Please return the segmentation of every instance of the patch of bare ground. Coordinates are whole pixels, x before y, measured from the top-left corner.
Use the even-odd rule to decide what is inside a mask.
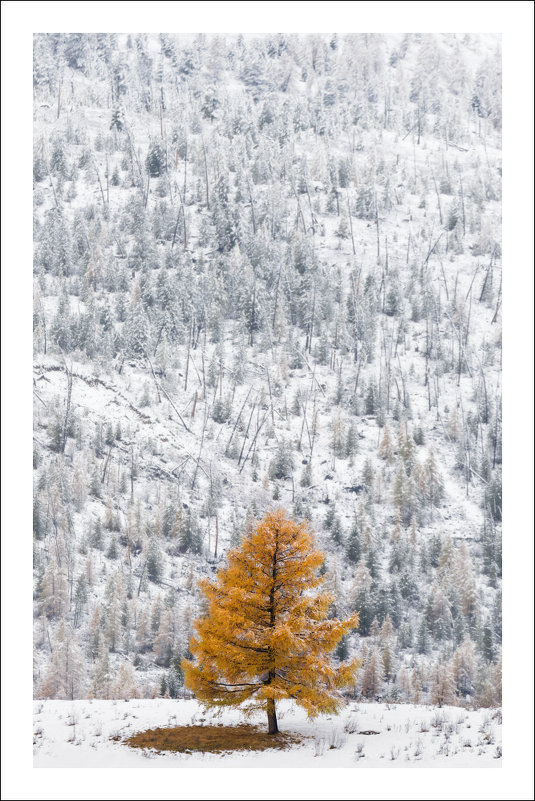
[[[184,726],[150,729],[136,734],[121,741],[132,748],[151,749],[161,752],[167,751],[189,753],[195,752],[212,753],[219,753],[233,751],[261,751],[269,749],[278,749],[285,750],[302,742],[304,737],[286,732],[280,732],[271,736],[262,728],[247,724],[235,726],[211,725]],[[116,741],[121,738],[114,737]]]

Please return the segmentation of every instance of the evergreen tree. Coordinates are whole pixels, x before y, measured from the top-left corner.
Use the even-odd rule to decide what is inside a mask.
[[[124,126],[124,118],[123,113],[121,108],[115,107],[112,112],[112,116],[110,125],[110,129],[114,129],[119,132],[123,130]]]
[[[492,518],[496,522],[500,522],[502,518],[502,486],[501,471],[496,471],[495,475],[489,483],[485,491],[485,506]]]
[[[198,525],[196,520],[192,514],[191,509],[188,509],[182,519],[179,537],[179,548],[181,553],[190,552],[190,553],[199,554],[202,548],[202,542]]]
[[[372,591],[372,576],[362,557],[357,568],[352,588],[352,594],[355,609],[358,609],[359,616],[358,632],[365,637],[370,631],[371,626],[375,613],[375,606]]]
[[[432,506],[439,506],[444,496],[444,483],[441,475],[438,469],[435,456],[433,449],[431,449],[425,462],[422,475],[423,493],[424,499]]]
[[[270,464],[269,471],[269,475],[271,479],[286,479],[291,477],[294,466],[294,462],[288,442],[282,438],[278,444],[275,456],[274,457]]]
[[[148,579],[157,584],[159,583],[162,576],[162,566],[160,550],[155,539],[151,539],[149,543],[146,567]]]
[[[494,639],[491,625],[488,622],[484,625],[482,633],[481,650],[484,659],[488,662],[492,662],[495,660],[496,652],[494,644]]]
[[[355,564],[358,563],[361,557],[362,550],[360,534],[357,518],[355,516],[346,544],[346,553],[350,562]]]
[[[157,141],[153,141],[149,147],[146,159],[146,168],[151,177],[159,177],[166,172],[166,153],[164,147]]]
[[[428,631],[426,622],[424,617],[422,617],[418,631],[417,638],[417,645],[418,653],[423,654],[429,653],[430,648]]]

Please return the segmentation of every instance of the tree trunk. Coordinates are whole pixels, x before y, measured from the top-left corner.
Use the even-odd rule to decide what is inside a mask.
[[[274,699],[267,699],[267,705],[268,727],[268,734],[275,734],[279,732],[277,722],[275,703]]]

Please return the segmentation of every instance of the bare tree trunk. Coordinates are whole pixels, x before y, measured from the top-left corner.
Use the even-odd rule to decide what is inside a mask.
[[[317,422],[316,401],[316,397],[314,393],[313,401],[312,424],[312,436],[310,450],[310,460],[312,460],[314,444],[317,431]],[[308,428],[308,422],[307,424],[307,430]]]
[[[230,447],[236,428],[241,418],[242,413],[244,409],[250,394],[253,388],[251,387],[237,417],[230,437],[228,441],[226,447],[226,451]]]
[[[377,198],[375,195],[375,221],[376,225],[377,247],[377,263],[380,263],[380,230],[378,212]]]
[[[101,483],[103,484],[105,479],[107,470],[108,470],[108,466],[110,461],[111,453],[113,446],[113,442],[110,446],[104,466],[102,475],[101,479]]]
[[[464,191],[462,181],[462,177],[460,177],[460,187],[461,209],[462,213],[463,233],[463,237],[466,233],[466,225],[465,212],[464,195]]]
[[[275,296],[273,313],[272,322],[272,326],[274,337],[275,335],[275,327],[277,310],[278,300],[279,288],[282,266],[282,262],[279,270],[276,287],[275,292]]]
[[[429,259],[434,250],[441,238],[442,238],[443,234],[441,233],[439,237],[437,239],[432,246],[430,245],[427,255],[422,265],[422,274],[423,276],[423,271],[426,266]]]
[[[267,706],[268,728],[268,734],[275,734],[279,732],[277,721],[275,702],[274,699],[267,699]]]
[[[356,255],[356,251],[355,246],[353,229],[351,212],[349,198],[349,194],[347,191],[346,195],[348,211],[349,222],[350,226],[350,231],[352,246],[353,255]]]
[[[108,156],[106,153],[106,170],[105,174],[106,182],[106,204],[109,208],[109,169]]]
[[[158,399],[158,403],[161,403],[161,399],[158,382],[156,378],[156,377],[153,366],[146,352],[145,351],[145,355],[149,364],[156,390]]]
[[[495,323],[497,320],[498,312],[500,307],[501,301],[502,284],[502,280],[500,278],[500,285],[499,289],[498,298],[494,315],[491,321],[491,323]]]
[[[449,303],[449,294],[448,289],[444,267],[442,259],[439,254],[439,260],[441,268],[442,275],[446,293],[446,296]]]
[[[260,422],[258,423],[257,428],[252,441],[242,464],[239,472],[242,472],[251,451],[256,445],[257,438],[270,412],[270,408],[268,410]]]
[[[207,424],[208,416],[208,410],[206,410],[205,415],[198,455],[193,477],[191,486],[191,490],[195,489],[196,478],[201,458],[204,441],[205,432]]]
[[[269,368],[267,366],[266,368],[266,372],[268,385],[268,389],[270,398],[271,413],[272,425],[275,426],[274,415],[273,401],[271,385],[269,372]]]
[[[248,435],[249,430],[254,412],[256,403],[253,404],[247,427],[244,436],[242,447],[239,455],[238,462],[238,466],[240,465]]]
[[[301,396],[299,391],[299,402],[303,412],[303,419],[300,433],[300,437],[298,443],[297,450],[300,451],[305,424],[306,418],[306,408],[308,399],[308,395],[305,399],[305,403],[302,402]]]
[[[190,351],[192,342],[193,334],[194,319],[192,315],[192,319],[189,339],[188,344],[186,363],[185,373],[184,392],[188,391],[187,390],[187,386],[189,367]]]
[[[184,164],[184,172],[183,195],[183,202],[185,205],[186,201],[187,177],[187,139],[185,143]]]
[[[442,212],[440,199],[440,195],[435,177],[433,172],[432,171],[432,176],[436,194],[437,198],[437,202],[439,213],[440,224],[442,227],[443,223]]]
[[[307,197],[308,199],[311,218],[311,225],[313,237],[315,235],[316,229],[315,227],[317,223],[313,210],[312,206],[311,199],[308,187],[308,181],[306,181],[305,185]]]
[[[57,119],[59,119],[61,110],[61,92],[63,76],[60,79],[58,86],[58,94],[57,115]]]
[[[311,350],[313,333],[314,329],[315,317],[316,290],[316,285],[314,282],[313,289],[313,293],[312,306],[311,317],[309,326],[309,330],[307,336],[308,351],[310,354]],[[307,350],[307,346],[305,344],[305,351]]]
[[[65,452],[66,443],[68,434],[72,389],[72,368],[69,370],[65,361],[65,369],[67,377],[67,392],[64,421],[62,432],[61,453]]]
[[[160,391],[162,392],[167,399],[170,405],[177,415],[180,421],[186,430],[186,431],[190,432],[189,428],[186,424],[182,416],[171,399],[164,387],[159,384],[156,378],[152,364],[145,350],[144,354],[149,363],[152,374],[157,391],[158,395],[158,401],[161,402]]]
[[[252,303],[251,318],[249,334],[249,345],[253,347],[254,341],[254,333],[256,321],[256,278],[253,287],[253,294]]]
[[[496,404],[495,413],[494,429],[493,454],[493,469],[495,469],[496,465],[497,450],[498,434],[498,418],[499,410],[498,399],[496,395],[495,406]]]
[[[135,470],[134,465],[134,449],[132,445],[131,450],[131,468],[130,472],[131,488],[131,496],[133,499],[134,495],[134,474]]]
[[[256,234],[256,222],[254,208],[254,203],[252,195],[252,193],[248,176],[246,176],[247,183],[249,196],[251,207],[252,220],[253,230],[253,234]]]
[[[205,171],[206,193],[206,201],[207,209],[210,210],[209,195],[208,171],[207,165],[206,150],[203,140],[202,144],[204,160]]]
[[[186,249],[187,245],[186,231],[185,224],[185,212],[183,202],[181,197],[181,204],[178,212],[174,230],[173,237],[171,245],[171,249],[173,249],[176,240],[176,236],[180,219],[181,212],[183,216],[184,232],[184,249]]]

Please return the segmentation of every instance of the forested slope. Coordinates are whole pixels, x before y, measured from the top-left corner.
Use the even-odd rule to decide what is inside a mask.
[[[196,578],[213,571],[258,515],[280,503],[298,519],[309,518],[326,555],[324,569],[338,615],[360,610],[360,630],[341,644],[339,658],[358,652],[364,660],[355,692],[368,696],[449,703],[472,697],[485,706],[501,701],[501,117],[499,40],[489,35],[192,36],[188,35],[41,34],[34,39],[34,241],[35,441],[34,455],[35,691],[38,697],[67,698],[178,695],[182,684],[180,666],[199,607]]]

